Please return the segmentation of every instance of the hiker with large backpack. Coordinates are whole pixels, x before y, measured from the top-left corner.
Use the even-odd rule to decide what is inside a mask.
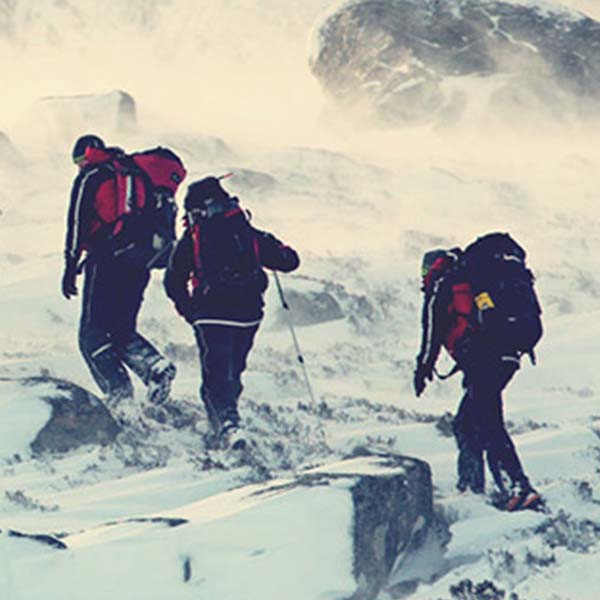
[[[147,387],[148,401],[161,403],[168,397],[176,367],[137,331],[137,318],[152,268],[165,268],[175,237],[175,192],[187,173],[180,159],[170,150],[159,148],[130,155],[117,148],[108,148],[97,135],[84,135],[77,140],[73,150],[73,160],[80,170],[73,184],[68,212],[65,248],[65,268],[62,280],[62,292],[67,300],[78,293],[76,281],[79,272],[84,272],[82,307],[79,330],[79,347],[92,375],[113,409],[121,400],[133,398],[133,386],[127,368],[137,375]]]
[[[229,195],[216,177],[208,177],[190,184],[184,202],[185,214],[183,235],[177,243],[166,272],[164,281],[167,294],[173,301],[178,312],[193,328],[200,356],[202,382],[200,393],[212,429],[220,446],[242,449],[246,444],[238,410],[238,403],[242,390],[241,376],[246,366],[246,359],[263,316],[263,295],[269,282],[264,268],[286,272],[294,271],[299,265],[298,254],[269,233],[254,228],[239,204],[238,198]]]
[[[502,392],[519,368],[522,357],[527,354],[535,365],[534,347],[542,336],[541,309],[533,287],[534,277],[525,264],[526,253],[507,233],[492,233],[479,238],[462,251],[458,248],[431,251],[425,254],[422,267],[424,300],[422,316],[422,339],[414,376],[415,395],[420,396],[436,374],[441,380],[456,372],[462,372],[464,395],[452,425],[458,449],[458,490],[481,493],[485,492],[485,474],[484,453],[495,484],[494,503],[507,511],[541,508],[543,502],[526,475],[504,423]],[[442,345],[456,363],[448,375],[439,375],[435,367]]]

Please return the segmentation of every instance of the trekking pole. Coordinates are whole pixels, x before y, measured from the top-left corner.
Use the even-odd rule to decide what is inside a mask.
[[[313,393],[305,363],[292,322],[291,311],[285,297],[281,283],[277,272],[273,271],[273,273],[278,291],[282,306],[286,315],[286,319],[293,341],[296,353],[297,359],[301,366],[304,376],[306,386],[312,403],[315,409],[318,407]]]

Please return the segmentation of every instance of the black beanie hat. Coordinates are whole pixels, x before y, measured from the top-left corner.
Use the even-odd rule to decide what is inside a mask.
[[[218,178],[210,176],[189,185],[184,201],[184,207],[186,211],[203,210],[212,204],[224,203],[231,199],[230,195],[223,189]]]
[[[78,138],[73,148],[72,155],[73,162],[77,164],[85,157],[85,152],[88,147],[103,149],[105,148],[104,141],[98,136],[91,134],[87,134]]]

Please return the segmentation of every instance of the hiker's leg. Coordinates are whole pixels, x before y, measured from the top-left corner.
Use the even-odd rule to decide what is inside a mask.
[[[86,264],[82,300],[82,309],[79,330],[79,346],[82,354],[94,378],[102,391],[113,400],[119,400],[126,397],[133,397],[133,388],[130,379],[120,359],[119,352],[115,349],[112,337],[108,330],[108,324],[110,320],[110,291],[111,281],[102,264],[90,260]]]
[[[480,432],[477,426],[476,415],[474,405],[477,400],[473,394],[473,390],[465,378],[464,386],[465,392],[457,413],[452,423],[453,431],[458,448],[457,468],[458,474],[457,488],[462,491],[469,489],[476,493],[483,493],[485,487],[483,453]]]
[[[486,396],[489,400],[486,420],[487,460],[498,490],[503,493],[518,485],[524,488],[529,486],[529,480],[525,474],[514,444],[507,431],[504,422],[502,392],[519,368],[518,358],[512,357],[500,357],[494,368],[490,370],[486,385],[487,389]]]
[[[241,395],[243,388],[241,381],[242,372],[246,369],[248,355],[252,347],[259,325],[250,327],[244,327],[236,328],[233,332],[234,339],[233,342],[232,367],[232,379],[233,393],[236,403]]]
[[[214,429],[218,431],[225,416],[229,411],[235,410],[235,395],[236,391],[233,381],[233,352],[234,332],[232,327],[219,325],[196,325],[194,329],[199,352],[202,377],[200,393],[210,421]]]

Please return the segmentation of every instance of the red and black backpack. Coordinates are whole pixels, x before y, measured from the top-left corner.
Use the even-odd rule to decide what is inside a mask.
[[[175,239],[176,207],[174,196],[179,186],[186,176],[186,171],[180,158],[169,149],[159,147],[128,155],[120,151],[107,152],[88,148],[90,162],[101,161],[101,167],[111,171],[114,183],[109,194],[104,193],[102,197],[96,196],[95,211],[100,224],[93,232],[93,245],[96,251],[107,253],[129,264],[146,268],[165,268]]]
[[[232,198],[230,202],[223,204],[222,209],[208,216],[195,218],[189,213],[186,221],[192,243],[194,268],[192,283],[195,290],[204,295],[211,295],[226,298],[264,291],[264,273],[261,268],[258,243],[255,231],[250,224],[244,212],[239,206],[236,199]]]

